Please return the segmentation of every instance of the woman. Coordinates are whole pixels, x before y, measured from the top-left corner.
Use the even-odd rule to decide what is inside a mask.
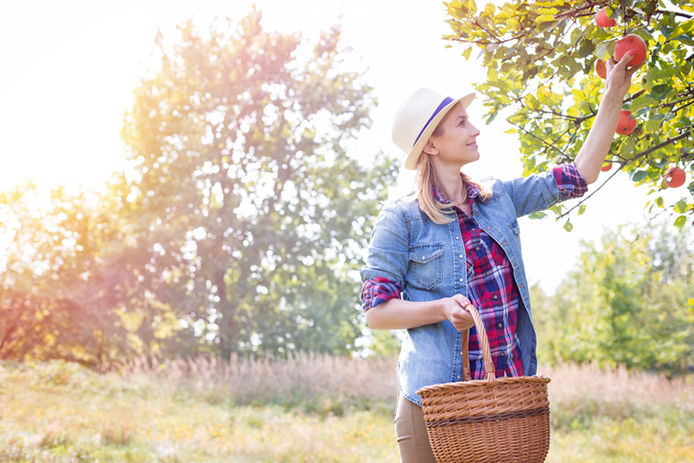
[[[460,169],[480,156],[476,142],[479,132],[468,119],[466,109],[474,95],[468,95],[455,101],[424,88],[410,96],[397,112],[393,129],[393,140],[406,153],[405,168],[418,170],[416,193],[385,206],[378,217],[372,233],[366,267],[362,269],[362,300],[368,326],[373,329],[407,329],[396,370],[400,392],[395,421],[396,433],[402,462],[434,462],[424,425],[420,398],[415,392],[424,386],[462,380],[461,332],[470,329],[469,346],[470,366],[473,380],[483,378],[484,368],[472,318],[466,308],[470,304],[477,308],[483,318],[498,376],[530,376],[536,373],[536,339],[531,316],[529,292],[521,255],[517,217],[547,208],[565,199],[581,196],[597,178],[615,133],[623,101],[636,68],[626,68],[631,55],[627,55],[619,62],[610,59],[604,95],[589,135],[573,163],[558,166],[546,173],[508,181],[495,180],[487,185],[475,184]]]

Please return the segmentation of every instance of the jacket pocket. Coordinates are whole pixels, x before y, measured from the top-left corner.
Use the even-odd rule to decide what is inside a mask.
[[[409,280],[417,286],[426,289],[431,289],[440,284],[442,280],[443,260],[444,249],[442,243],[427,244],[419,245],[411,249],[409,255]]]

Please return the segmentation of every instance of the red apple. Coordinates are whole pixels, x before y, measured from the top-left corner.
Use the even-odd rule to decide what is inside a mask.
[[[632,112],[626,110],[622,110],[620,116],[616,132],[622,135],[628,135],[633,132],[636,126],[636,120],[630,117]]]
[[[633,53],[632,59],[628,62],[629,67],[637,66],[645,62],[647,55],[647,49],[646,44],[642,38],[635,34],[631,34],[616,41],[615,46],[615,53],[614,57],[616,61],[620,61],[625,54],[630,51]]]
[[[596,62],[595,67],[596,73],[603,79],[607,78],[606,77],[606,64],[604,60],[599,59]]]
[[[601,166],[601,170],[602,172],[606,172],[612,169],[612,163],[608,163],[610,162],[603,164],[602,168]]]
[[[605,8],[600,9],[595,15],[595,21],[598,26],[603,28],[608,27],[612,27],[616,25],[616,21],[614,19],[610,19],[607,14],[607,9]]]
[[[669,187],[674,188],[681,187],[684,183],[686,178],[686,174],[684,170],[678,167],[674,166],[668,169],[665,174],[664,179],[665,184]]]

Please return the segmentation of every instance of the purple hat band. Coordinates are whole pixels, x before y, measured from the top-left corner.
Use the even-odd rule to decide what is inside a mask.
[[[431,116],[427,121],[422,129],[414,141],[413,146],[416,145],[422,134],[428,126],[429,124],[436,116],[441,110],[449,104],[455,100],[450,97],[446,97],[439,105],[435,110]]]

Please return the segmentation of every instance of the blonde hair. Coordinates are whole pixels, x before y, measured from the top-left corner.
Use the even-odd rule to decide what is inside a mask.
[[[416,193],[420,208],[434,223],[441,224],[446,224],[451,222],[456,219],[450,215],[453,211],[452,205],[439,202],[433,197],[431,185],[433,185],[437,190],[442,191],[431,157],[425,153],[422,153],[417,163]],[[471,184],[477,187],[480,192],[480,196],[484,199],[491,197],[491,190],[485,185],[472,180],[468,175],[461,171],[461,176],[465,185]]]

